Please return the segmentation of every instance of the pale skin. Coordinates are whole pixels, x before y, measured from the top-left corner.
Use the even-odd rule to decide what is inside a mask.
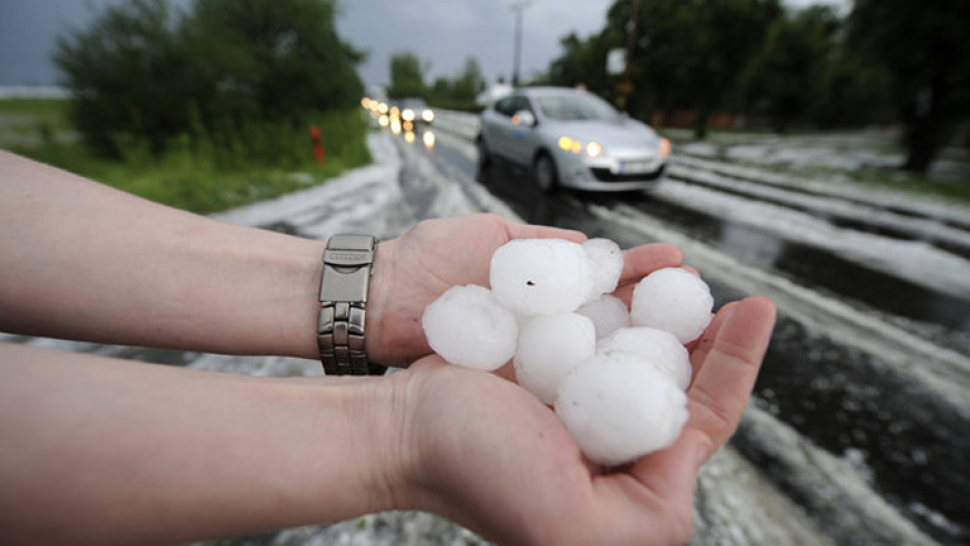
[[[678,544],[690,538],[693,494],[698,469],[728,440],[741,418],[769,340],[776,312],[770,301],[755,296],[723,307],[691,353],[694,369],[688,426],[674,446],[611,472],[587,463],[552,411],[505,376],[452,367],[430,353],[418,320],[424,307],[453,284],[486,284],[490,253],[512,238],[555,237],[583,241],[579,232],[517,224],[487,215],[423,222],[402,237],[380,243],[368,306],[368,353],[373,361],[410,368],[387,377],[260,378],[203,372],[6,344],[0,351],[0,544],[168,544],[313,523],[333,522],[383,510],[414,509],[442,514],[501,544]],[[157,205],[0,151],[0,331],[106,342],[161,346],[212,352],[315,357],[316,296],[323,243],[219,222]],[[620,296],[628,302],[632,283],[656,268],[681,265],[681,252],[671,245],[657,244],[628,249]]]

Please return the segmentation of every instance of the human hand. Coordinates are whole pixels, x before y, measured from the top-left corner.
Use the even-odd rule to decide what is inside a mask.
[[[396,450],[406,461],[404,505],[441,514],[501,544],[637,544],[682,544],[690,538],[693,515],[692,499],[699,467],[724,445],[739,423],[769,341],[775,317],[775,306],[765,298],[749,298],[723,306],[691,353],[695,377],[688,391],[690,418],[676,445],[618,469],[607,470],[589,463],[552,410],[513,383],[489,374],[448,365],[436,355],[425,358],[393,377],[400,406],[400,443]]]
[[[403,236],[380,244],[377,252],[368,305],[366,351],[371,361],[401,367],[432,353],[423,331],[421,320],[424,309],[452,286],[470,284],[489,286],[489,268],[492,255],[497,248],[514,239],[529,238],[560,238],[582,243],[587,237],[578,231],[514,223],[494,215],[481,214],[447,219],[438,219],[421,222]],[[667,244],[652,244],[625,251],[625,265],[621,283],[636,281],[653,269],[679,265],[683,256],[675,246]],[[618,290],[618,294],[628,299],[633,285]]]

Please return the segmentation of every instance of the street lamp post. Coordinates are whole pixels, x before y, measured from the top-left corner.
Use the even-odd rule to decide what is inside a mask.
[[[510,4],[510,9],[516,14],[516,26],[514,46],[514,65],[512,81],[513,87],[518,87],[520,83],[520,79],[519,75],[520,71],[521,43],[522,23],[524,11],[532,4],[532,0],[519,0]]]

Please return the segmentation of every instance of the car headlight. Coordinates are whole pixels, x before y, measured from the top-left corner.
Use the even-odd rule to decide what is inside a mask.
[[[402,119],[406,121],[413,121],[415,117],[415,114],[413,110],[409,108],[405,109],[404,109],[401,115]]]
[[[670,155],[671,149],[671,141],[666,138],[662,138],[659,149],[659,157],[664,158]]]
[[[584,143],[578,139],[574,139],[568,136],[561,136],[557,142],[558,146],[563,150],[578,154],[585,152],[590,158],[595,158],[604,154],[605,152],[602,146],[596,142],[592,142]]]
[[[429,122],[429,123],[433,121],[435,116],[433,111],[429,109],[425,109],[422,113],[422,118],[425,122]]]

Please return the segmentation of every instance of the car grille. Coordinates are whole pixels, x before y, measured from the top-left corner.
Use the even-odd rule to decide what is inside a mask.
[[[666,165],[664,165],[652,172],[632,174],[618,174],[611,172],[609,168],[590,168],[596,179],[603,182],[620,182],[635,181],[654,180],[660,178],[665,171]]]

